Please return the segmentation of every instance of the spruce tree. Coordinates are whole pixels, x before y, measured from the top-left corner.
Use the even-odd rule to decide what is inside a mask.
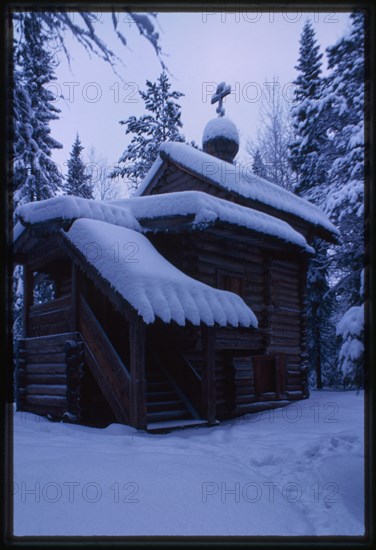
[[[55,79],[51,55],[47,51],[48,36],[41,26],[39,15],[34,13],[23,13],[18,31],[18,40],[14,42],[13,55],[12,93],[13,97],[12,122],[12,138],[13,150],[12,179],[14,212],[21,203],[46,199],[55,195],[61,187],[62,180],[58,167],[52,159],[52,150],[63,147],[51,135],[49,123],[58,118],[59,111],[53,104],[53,95],[48,89],[48,84]],[[22,323],[21,318],[23,300],[22,277],[22,267],[16,266],[13,275],[13,328],[14,342],[21,336]],[[39,298],[44,299],[44,285],[39,288]]]
[[[362,383],[364,328],[360,318],[364,313],[363,302],[367,298],[363,290],[364,263],[365,259],[364,234],[365,213],[364,208],[364,163],[365,159],[364,136],[365,100],[365,86],[369,86],[365,71],[364,48],[364,14],[360,11],[350,14],[351,28],[348,34],[327,50],[330,73],[327,79],[327,92],[322,108],[322,116],[328,120],[330,142],[327,148],[327,155],[331,165],[328,174],[329,190],[325,209],[340,229],[340,243],[333,258],[333,262],[337,283],[335,287],[336,298],[342,317],[337,328],[340,349],[338,359],[344,382],[358,386]]]
[[[126,134],[133,134],[132,140],[120,158],[118,164],[109,176],[127,178],[130,187],[137,187],[157,157],[161,143],[168,141],[184,141],[184,137],[180,134],[179,130],[182,126],[181,119],[181,106],[175,101],[185,94],[175,90],[172,92],[167,73],[163,72],[156,82],[146,81],[146,91],[138,91],[145,105],[145,109],[150,113],[137,118],[133,116],[119,123],[126,126]]]
[[[61,186],[62,179],[59,169],[51,157],[53,149],[59,149],[63,146],[55,140],[51,135],[49,124],[52,120],[57,120],[59,111],[53,104],[53,94],[46,86],[55,79],[51,55],[47,51],[47,37],[42,28],[37,13],[27,13],[23,19],[22,34],[22,39],[14,51],[15,63],[13,83],[13,170],[14,200],[15,206],[22,203],[49,198],[55,195]]]
[[[360,278],[364,262],[364,95],[365,79],[364,56],[364,15],[360,12],[355,12],[350,16],[352,24],[349,34],[340,40],[335,46],[328,48],[328,64],[331,71],[327,80],[327,92],[323,106],[323,114],[329,121],[330,142],[327,148],[327,155],[330,162],[329,179],[329,191],[326,203],[326,210],[341,231],[340,246],[335,257],[335,265],[340,274],[338,289],[338,296],[344,309],[361,304],[362,300],[360,293]]]
[[[81,144],[78,133],[77,132],[72,148],[68,162],[68,172],[65,181],[64,190],[67,195],[72,195],[88,199],[93,199],[93,185],[91,181],[90,174],[87,174],[85,165],[81,157],[81,153],[84,148]]]
[[[326,182],[326,168],[322,152],[327,141],[326,127],[319,115],[319,110],[323,87],[323,82],[321,76],[322,58],[311,23],[308,19],[303,29],[300,41],[299,55],[297,67],[298,75],[295,81],[294,98],[292,109],[293,129],[294,135],[290,149],[290,162],[297,175],[297,183],[294,191],[300,196],[313,200],[318,204],[321,199],[321,191]]]
[[[294,136],[290,149],[290,161],[297,178],[295,192],[300,196],[322,206],[325,199],[325,187],[327,183],[327,167],[324,153],[327,143],[326,127],[319,113],[323,90],[323,82],[321,76],[321,56],[312,25],[308,20],[304,26],[301,36],[298,63],[296,68],[299,72],[295,81],[294,100],[292,111]],[[329,277],[327,255],[327,246],[317,238],[313,244],[317,254],[308,265],[306,309],[307,321],[307,347],[310,371],[315,373],[316,387],[320,389],[329,381],[327,373],[335,370],[333,358],[334,325],[332,321],[332,297],[329,291]]]

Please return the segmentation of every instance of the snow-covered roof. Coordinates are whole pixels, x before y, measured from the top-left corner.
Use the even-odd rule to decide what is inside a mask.
[[[17,210],[17,215],[24,226],[44,223],[61,220],[71,223],[76,219],[83,218],[101,220],[119,226],[142,232],[148,232],[148,227],[142,227],[143,220],[194,215],[194,220],[190,223],[191,228],[202,229],[218,221],[242,227],[292,244],[312,253],[312,248],[308,245],[304,237],[287,223],[267,214],[207,194],[199,191],[183,191],[173,193],[130,198],[113,201],[108,203],[71,196],[61,196],[20,206]],[[21,229],[18,223],[15,228],[15,239],[21,234]]]
[[[333,234],[339,235],[338,231],[328,218],[318,207],[275,184],[257,176],[251,172],[249,166],[233,165],[192,147],[185,143],[178,143],[166,142],[161,145],[160,154],[136,192],[135,196],[141,196],[148,187],[159,170],[163,168],[163,163],[167,160],[184,169],[188,170],[196,176],[224,189],[256,202],[263,204],[293,215],[304,220],[317,227],[321,227]]]
[[[218,117],[209,121],[205,126],[202,139],[203,143],[218,137],[223,137],[229,140],[234,141],[238,144],[240,140],[238,131],[235,125],[229,118],[225,117]]]
[[[113,201],[111,204],[131,210],[137,220],[142,224],[142,220],[192,215],[195,219],[190,226],[201,228],[211,225],[217,220],[280,239],[298,246],[309,252],[313,252],[312,248],[308,245],[304,237],[287,223],[272,216],[250,208],[227,201],[200,191],[184,191],[165,194],[135,197]]]
[[[231,292],[215,289],[186,275],[161,256],[146,237],[136,231],[101,221],[90,219],[78,219],[72,225],[68,232],[63,234],[83,255],[87,261],[137,312],[147,324],[153,323],[157,317],[167,323],[173,321],[182,326],[188,321],[195,325],[202,323],[208,325],[257,327],[257,319],[252,311],[239,296]],[[119,243],[119,257],[114,256],[114,243]]]
[[[131,210],[101,201],[91,200],[73,196],[58,196],[48,199],[24,204],[17,208],[16,213],[20,221],[24,226],[33,225],[50,221],[59,220],[73,221],[80,218],[84,218],[100,220],[132,229],[141,231],[141,227],[134,216]]]

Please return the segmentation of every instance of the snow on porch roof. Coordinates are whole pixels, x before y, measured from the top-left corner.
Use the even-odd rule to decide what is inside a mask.
[[[184,169],[185,168],[198,177],[210,182],[215,185],[246,198],[294,215],[318,227],[323,228],[333,234],[339,235],[338,231],[328,218],[318,207],[275,184],[257,176],[249,171],[249,167],[238,165],[233,166],[227,162],[194,148],[185,143],[174,143],[170,142],[161,144],[160,155],[152,166],[149,172],[135,193],[138,196],[142,195],[158,173],[162,169],[164,161],[170,161]]]
[[[173,321],[182,326],[188,321],[195,325],[202,323],[206,325],[257,327],[257,319],[252,311],[239,296],[231,292],[215,289],[186,275],[161,256],[146,237],[133,230],[92,219],[77,219],[64,235],[81,253],[99,275],[110,283],[113,288],[132,306],[147,324],[153,323],[157,317],[167,323]]]
[[[204,228],[218,220],[227,223],[255,231],[255,232],[271,236],[298,246],[311,253],[315,251],[308,245],[304,236],[295,230],[287,223],[272,216],[247,207],[236,204],[200,191],[183,191],[163,194],[129,198],[112,201],[111,204],[130,209],[142,226],[142,220],[192,215],[195,217],[191,227]]]

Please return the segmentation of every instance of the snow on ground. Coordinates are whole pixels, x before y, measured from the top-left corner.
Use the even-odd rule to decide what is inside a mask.
[[[253,414],[209,428],[190,428],[156,436],[117,424],[101,429],[51,422],[44,418],[26,413],[16,412],[14,426],[14,515],[16,536],[71,535],[364,535],[363,438],[363,392],[312,392],[310,399],[294,403],[285,408]]]

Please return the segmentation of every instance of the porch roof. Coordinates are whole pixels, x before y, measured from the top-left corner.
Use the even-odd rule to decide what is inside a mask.
[[[96,273],[100,277],[105,280],[131,305],[147,324],[153,323],[158,318],[167,323],[174,322],[182,326],[189,322],[196,326],[202,323],[206,325],[257,327],[257,320],[253,312],[239,296],[233,293],[213,288],[186,275],[161,256],[146,237],[138,232],[102,221],[90,219],[77,219],[67,232],[60,231]]]

